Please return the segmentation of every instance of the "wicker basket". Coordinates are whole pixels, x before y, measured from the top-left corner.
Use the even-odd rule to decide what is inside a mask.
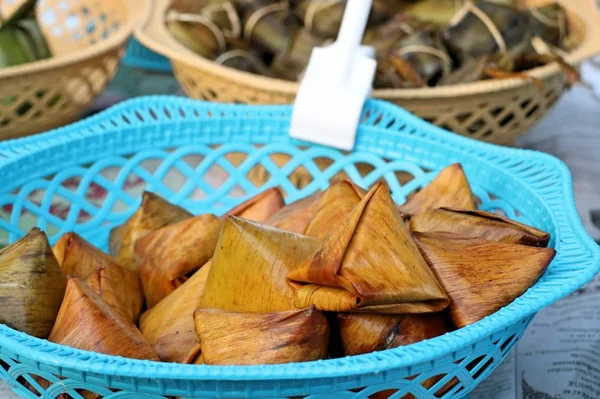
[[[196,214],[212,212],[220,215],[244,199],[257,193],[272,185],[282,186],[291,202],[327,187],[332,177],[343,171],[363,188],[385,178],[396,202],[402,203],[410,194],[429,182],[443,166],[460,161],[483,210],[503,211],[508,216],[550,232],[557,255],[542,278],[519,299],[477,323],[433,339],[406,346],[363,355],[303,363],[251,366],[186,365],[128,359],[82,351],[32,337],[0,324],[0,379],[25,398],[89,398],[91,391],[107,399],[227,398],[254,398],[367,399],[380,391],[393,390],[391,398],[452,399],[463,397],[500,365],[523,333],[536,312],[586,284],[600,269],[600,249],[585,233],[575,209],[569,172],[561,162],[546,154],[485,144],[445,132],[392,105],[378,101],[367,101],[359,126],[355,148],[350,154],[293,140],[288,136],[291,106],[224,105],[171,97],[142,97],[119,105],[82,122],[47,133],[0,144],[0,173],[5,183],[0,188],[0,238],[15,242],[35,223],[47,232],[53,243],[63,232],[74,231],[106,250],[109,230],[125,221],[138,207],[141,188],[149,189]],[[312,180],[300,189],[288,179],[297,168],[306,168]],[[257,187],[246,176],[255,168],[266,169],[271,177],[265,185]],[[272,163],[272,156],[286,154],[288,162],[282,166]],[[229,154],[244,154],[242,164],[231,164]],[[55,198],[69,204],[59,212],[51,205]],[[410,182],[399,183],[395,175],[399,172],[412,177]],[[363,175],[359,172],[360,165],[369,165],[371,172]],[[136,191],[127,186],[132,179],[138,181]],[[317,167],[320,159],[328,159],[327,167]],[[425,382],[436,376],[434,387]],[[48,382],[41,388],[40,379]]]
[[[504,144],[511,144],[554,105],[568,86],[565,76],[557,65],[553,64],[531,70],[530,75],[540,79],[545,89],[541,93],[532,82],[519,79],[511,79],[479,82],[445,87],[416,89],[382,89],[373,91],[373,96],[393,102],[429,121],[454,132],[485,141]],[[252,104],[275,104],[292,102],[298,87],[297,83],[259,76],[218,65],[193,53],[170,36],[163,22],[163,16],[169,4],[169,0],[155,0],[155,6],[145,25],[136,31],[136,36],[142,44],[171,59],[175,75],[188,94],[193,98],[224,102],[236,102]],[[567,58],[568,62],[576,64],[600,50],[600,18],[596,10],[595,0],[560,0],[569,11],[569,26],[579,47]],[[528,4],[539,3],[539,0],[523,0]]]
[[[37,6],[38,15],[45,15],[40,20],[40,27],[44,32],[54,56],[48,59],[17,66],[0,69],[0,140],[9,139],[39,132],[75,121],[91,102],[107,85],[116,71],[126,43],[134,28],[134,14],[129,9],[127,0],[47,0]]]

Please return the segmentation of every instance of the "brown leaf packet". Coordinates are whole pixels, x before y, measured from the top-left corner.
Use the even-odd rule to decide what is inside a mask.
[[[230,216],[225,219],[204,292],[200,301],[199,308],[216,308],[235,311],[270,312],[295,309],[294,302],[294,293],[286,280],[286,274],[303,259],[307,257],[319,247],[318,240],[242,219],[234,216]]]
[[[511,303],[533,285],[544,272],[556,254],[554,249],[502,243],[481,239],[470,238],[448,233],[417,233],[413,234],[418,247],[450,298],[449,313],[455,326],[461,328],[478,321]]]
[[[45,338],[50,334],[63,299],[67,282],[53,253],[45,233],[37,228],[33,228],[23,237],[14,243],[0,250],[0,308],[0,322],[10,327],[36,337]]]
[[[444,316],[440,313],[392,315],[348,313],[338,313],[338,319],[343,350],[343,354],[347,356],[356,355],[389,349],[407,345],[418,342],[445,334],[448,330]]]
[[[211,267],[210,261],[197,271],[182,285],[162,300],[155,306],[144,313],[140,319],[140,329],[144,337],[162,361],[171,362],[186,363],[191,351],[197,353],[197,337],[194,325],[193,314],[199,303],[201,295],[203,294],[209,271]]]
[[[328,351],[328,342],[329,334],[327,321],[322,313],[313,308],[266,313],[248,313],[202,308],[195,311],[194,319],[202,356],[194,360],[194,363],[218,365],[229,365],[233,364],[244,365],[274,364],[309,361],[326,358]]]
[[[213,255],[221,228],[221,220],[211,213],[194,217],[166,226],[154,231],[139,239],[135,244],[135,252],[141,266],[139,270],[146,300],[147,307],[151,308],[181,285],[187,280],[187,276],[192,274],[208,261]]]
[[[48,340],[59,344],[90,351],[117,356],[138,359],[159,360],[152,349],[144,340],[140,332],[127,317],[104,302],[91,288],[76,277],[70,276],[68,279],[66,293],[53,329]]]
[[[408,313],[429,313],[443,310],[448,304],[448,298],[418,250],[385,185],[380,181],[369,192],[338,227],[324,239],[318,250],[302,261],[286,275],[295,291],[295,305],[300,308],[315,305],[319,310],[339,312],[360,312],[397,314]]]
[[[102,289],[102,293],[96,290],[110,305],[121,311],[135,323],[138,319],[144,303],[143,293],[141,283],[137,273],[126,269],[106,254],[75,233],[65,233],[52,248],[64,275],[72,275],[88,282],[93,282],[98,289]]]
[[[447,232],[473,238],[478,238],[507,243],[546,247],[550,237],[548,233],[535,228],[489,212],[474,210],[467,210],[452,208],[439,208],[429,210],[411,217],[409,227],[412,232]]]
[[[136,241],[150,232],[170,224],[178,222],[193,216],[190,213],[179,207],[170,203],[156,194],[144,192],[142,198],[142,203],[138,209],[127,221],[124,225],[112,230],[109,238],[111,251],[117,262],[126,268],[133,271],[137,271],[140,266],[137,261],[134,250],[134,246]]]
[[[469,183],[462,167],[458,162],[443,169],[429,184],[409,198],[407,202],[399,207],[400,211],[405,214],[413,215],[431,209],[446,207],[458,208],[470,210],[475,210],[476,206],[472,192]]]

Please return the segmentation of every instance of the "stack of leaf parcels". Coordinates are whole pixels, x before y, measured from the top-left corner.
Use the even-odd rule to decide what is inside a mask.
[[[22,331],[70,347],[132,358],[196,364],[271,364],[308,361],[384,350],[432,338],[481,320],[515,300],[540,278],[556,253],[548,245],[549,235],[535,228],[478,209],[462,167],[456,163],[441,171],[437,177],[400,207],[395,204],[386,185],[379,181],[366,192],[348,180],[335,181],[328,189],[286,206],[280,189],[270,188],[219,217],[208,213],[195,216],[153,194],[145,193],[140,208],[127,222],[111,231],[109,256],[74,233],[64,234],[52,249],[42,231],[36,229],[0,252],[0,303],[0,322]]]
[[[518,8],[512,0],[469,1],[465,0],[374,0],[363,42],[375,48],[378,62],[378,69],[374,84],[378,88],[411,88],[457,84],[492,78],[518,77],[529,78],[522,72],[556,60],[576,80],[577,73],[562,61],[564,51],[572,47],[565,10],[556,2],[529,8]],[[294,81],[300,80],[308,64],[313,47],[323,47],[335,41],[346,5],[346,0],[322,1],[318,0],[173,0],[165,18],[166,26],[175,39],[192,51],[219,64],[256,74]]]

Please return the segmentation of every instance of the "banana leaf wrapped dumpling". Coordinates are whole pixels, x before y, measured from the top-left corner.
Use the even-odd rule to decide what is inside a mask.
[[[156,194],[144,192],[142,198],[142,203],[135,213],[122,225],[112,230],[109,239],[110,243],[111,253],[119,264],[132,271],[137,271],[140,266],[134,251],[134,246],[136,241],[150,232],[170,224],[178,222],[193,216],[190,213],[179,207],[170,203]]]
[[[341,180],[331,184],[329,188],[320,196],[314,216],[306,228],[304,234],[321,239],[326,237],[339,225],[361,200],[366,195],[366,191],[356,185],[349,180]]]
[[[532,32],[528,16],[515,8],[487,1],[480,1],[475,4],[468,2],[457,14],[444,34],[445,40],[450,52],[459,64],[463,64],[466,60],[496,53],[518,53],[529,44]]]
[[[568,35],[568,23],[565,9],[557,3],[551,3],[537,7],[528,8],[531,15],[530,21],[533,26],[532,30],[534,35],[539,37],[547,43],[559,48],[564,47],[564,42]]]
[[[326,41],[322,38],[315,35],[307,30],[303,28],[297,30],[290,38],[284,50],[278,53],[274,58],[271,67],[278,77],[293,81],[299,81],[308,64],[313,48],[325,45]]]
[[[0,250],[0,318],[0,322],[18,330],[37,337],[47,338],[52,329],[64,295],[67,281],[60,268],[45,234],[39,228],[34,228],[26,235],[14,243]]]
[[[556,251],[551,248],[542,248],[523,245],[502,243],[483,239],[466,237],[448,233],[417,233],[414,236],[419,249],[438,278],[450,298],[449,313],[455,326],[461,328],[478,321],[507,305],[521,295],[539,279],[555,256]]]
[[[215,365],[240,364],[248,365],[257,364],[273,364],[308,361],[327,358],[329,331],[327,321],[322,313],[312,308],[268,313],[247,313],[227,311],[218,309],[198,309],[194,314],[195,324],[200,344],[201,355],[194,362]]]
[[[453,233],[469,237],[486,239],[500,242],[545,247],[549,240],[549,234],[535,228],[500,216],[489,212],[474,210],[465,210],[450,208],[431,209],[410,218],[409,229],[414,232],[444,232]]]
[[[270,188],[254,196],[233,208],[224,215],[226,216],[233,216],[261,223],[265,221],[286,205],[280,190],[277,188]]]
[[[106,300],[109,304],[125,314],[134,322],[136,322],[144,304],[143,292],[139,276],[136,272],[127,270],[106,254],[75,233],[67,233],[62,236],[52,248],[64,275],[72,275],[86,281],[91,278],[96,292]]]
[[[303,259],[307,257],[317,249],[320,244],[319,240],[270,227],[259,223],[248,221],[234,216],[230,216],[225,219],[222,230],[212,262],[205,288],[198,307],[203,308],[214,308],[234,311],[255,312],[273,312],[297,309],[294,305],[294,292],[286,280],[287,273]]]
[[[441,313],[393,315],[350,313],[338,313],[338,319],[343,350],[343,354],[347,356],[356,355],[389,349],[407,345],[442,335],[448,331],[444,317]]]
[[[299,234],[304,234],[308,226],[314,218],[317,211],[320,200],[323,193],[318,191],[313,194],[287,205],[275,213],[268,219],[264,223],[268,225],[283,230]]]
[[[169,225],[148,234],[137,241],[135,245],[135,251],[141,265],[139,272],[142,282],[148,308],[152,307],[186,281],[188,275],[192,274],[206,263],[213,256],[221,227],[221,220],[212,214],[204,214]]]
[[[400,40],[397,44],[385,57],[392,65],[398,75],[407,83],[405,87],[433,86],[446,75],[450,73],[453,67],[453,62],[447,51],[442,39],[441,33],[437,28],[418,31]]]
[[[406,214],[413,215],[431,209],[445,207],[449,207],[470,210],[475,210],[476,206],[472,192],[467,178],[460,164],[456,163],[444,168],[429,184],[409,198],[407,202],[399,207],[400,211]]]
[[[302,308],[314,305],[320,310],[342,312],[357,311],[373,313],[429,313],[443,310],[448,304],[448,298],[434,275],[420,254],[385,185],[381,182],[376,184],[346,218],[323,242],[318,249],[288,273],[287,278],[294,287],[296,306]]]
[[[68,280],[65,296],[54,326],[48,340],[56,343],[90,351],[112,355],[138,359],[158,360],[157,356],[143,338],[140,332],[127,317],[104,302],[102,298],[88,286],[78,278],[71,276]]]
[[[208,262],[197,271],[182,285],[162,300],[155,306],[141,315],[140,322],[140,329],[145,339],[151,346],[161,360],[167,362],[189,363],[195,358],[199,350],[193,315],[198,306],[201,297],[203,293],[212,262]]]

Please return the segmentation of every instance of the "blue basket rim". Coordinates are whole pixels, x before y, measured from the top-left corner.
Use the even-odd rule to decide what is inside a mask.
[[[518,322],[572,292],[591,280],[600,271],[600,248],[587,234],[578,216],[573,197],[571,175],[564,163],[553,156],[535,151],[502,147],[477,141],[456,135],[431,125],[397,106],[378,100],[368,100],[367,105],[375,106],[409,119],[411,124],[433,131],[447,142],[472,148],[490,153],[501,151],[522,158],[535,158],[560,171],[561,179],[560,184],[564,197],[563,206],[569,217],[570,224],[561,227],[582,243],[591,259],[581,273],[558,290],[546,293],[544,297],[517,307],[512,303],[496,313],[474,324],[442,336],[407,346],[345,358],[276,365],[232,366],[184,365],[123,358],[75,349],[33,337],[0,324],[0,346],[35,362],[86,372],[127,377],[197,380],[236,380],[321,379],[382,372],[431,361],[465,346],[472,345],[477,341]],[[97,135],[93,130],[84,130],[124,111],[131,111],[143,106],[150,100],[169,106],[190,105],[207,110],[230,109],[275,109],[290,112],[291,105],[269,105],[253,106],[212,103],[171,96],[149,96],[129,100],[79,122],[38,135],[0,143],[0,167],[19,160],[23,156],[76,139]],[[160,124],[164,122],[156,121],[147,124]],[[520,298],[526,298],[528,291]]]

